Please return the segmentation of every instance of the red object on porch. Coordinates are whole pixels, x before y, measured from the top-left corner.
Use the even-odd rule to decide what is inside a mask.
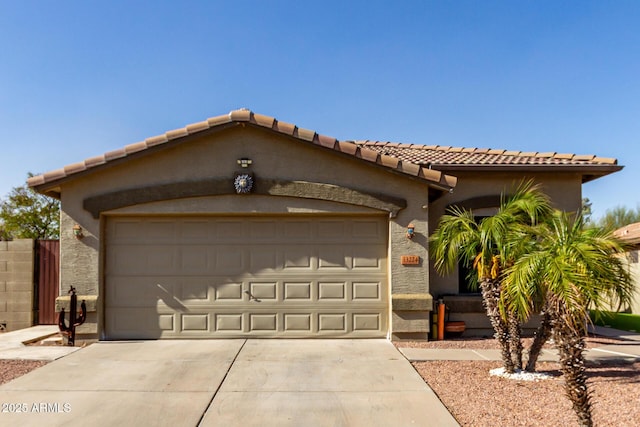
[[[445,309],[446,307],[444,303],[439,303],[438,306],[438,340],[443,340],[444,338],[444,334],[445,314]]]
[[[38,240],[36,245],[37,287],[37,323],[41,325],[52,325],[57,324],[57,318],[55,310],[55,305],[56,299],[59,293],[59,261],[60,245],[59,240]]]

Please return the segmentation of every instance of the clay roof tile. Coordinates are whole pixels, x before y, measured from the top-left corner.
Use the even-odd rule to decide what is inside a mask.
[[[229,113],[224,115],[221,115],[217,116],[207,119],[208,124],[212,127],[223,124],[230,123],[232,120]]]
[[[355,155],[358,148],[359,147],[355,144],[350,142],[342,141],[338,141],[338,147],[337,145],[338,151],[345,153]]]
[[[315,133],[316,135],[315,131],[302,128],[297,128],[297,135],[295,132],[293,136],[296,136],[301,139],[308,141],[314,141]]]
[[[275,118],[273,117],[268,116],[260,114],[254,114],[253,116],[255,123],[261,126],[271,129],[274,127],[275,122]]]
[[[181,129],[176,129],[166,132],[165,134],[168,140],[171,140],[180,138],[188,135],[189,134],[186,128],[179,128]]]
[[[68,165],[67,165],[63,168],[64,170],[65,175],[69,175],[83,171],[87,169],[85,162],[78,162]]]
[[[335,149],[336,143],[337,143],[337,139],[335,138],[320,134],[317,135],[319,145],[323,146],[328,148]]]
[[[105,153],[104,158],[108,161],[110,161],[116,159],[121,158],[126,156],[126,151],[123,148],[115,150]]]
[[[402,171],[410,175],[415,176],[419,176],[421,168],[422,167],[418,165],[413,163],[407,162],[402,162]]]
[[[150,147],[161,144],[166,143],[168,140],[167,136],[163,134],[153,137],[152,137],[145,139],[145,141],[148,147]]]
[[[136,143],[130,144],[124,147],[125,152],[128,154],[137,153],[135,152],[143,151],[148,148],[147,143],[144,141]]]
[[[379,152],[370,149],[361,147],[359,150],[360,157],[371,162],[377,162],[379,156]]]
[[[229,113],[229,116],[232,121],[249,122],[251,119],[252,112],[248,109],[242,108],[243,109],[234,110]]]
[[[210,128],[208,121],[203,121],[195,123],[186,126],[185,128],[189,134],[196,133]]]
[[[279,132],[292,136],[293,135],[296,128],[296,126],[292,124],[281,121],[276,121],[275,129]]]
[[[89,168],[103,164],[106,162],[104,155],[99,155],[101,156],[95,156],[85,160],[84,163],[86,164],[87,168]]]

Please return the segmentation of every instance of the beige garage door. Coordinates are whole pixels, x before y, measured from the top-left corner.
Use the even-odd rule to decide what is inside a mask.
[[[385,337],[388,328],[387,223],[384,217],[287,216],[283,217],[244,216],[240,217],[109,217],[106,229],[105,294],[105,326],[108,339],[157,338],[268,337]]]

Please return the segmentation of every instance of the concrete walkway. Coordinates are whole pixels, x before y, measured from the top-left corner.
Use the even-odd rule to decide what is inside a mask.
[[[94,427],[118,425],[191,426],[452,426],[459,425],[406,359],[386,340],[306,340],[183,340],[104,342],[93,344],[1,386],[2,403],[11,404],[9,413],[0,413],[0,425],[41,426],[83,426],[88,424]]]
[[[0,333],[0,359],[29,360],[53,361],[72,353],[80,349],[79,347],[26,345],[48,337],[57,335],[59,330],[57,325],[40,325],[16,331]]]
[[[603,337],[620,339],[626,341],[612,345],[605,345],[587,350],[585,359],[596,362],[615,360],[619,361],[632,362],[640,361],[640,334],[596,326],[591,328],[590,332]],[[403,348],[401,343],[397,346],[409,361],[457,360],[480,361],[484,360],[501,361],[500,350],[494,349],[489,350],[483,349],[437,349],[415,348]],[[558,360],[558,352],[554,349],[544,349],[538,360],[554,362]]]

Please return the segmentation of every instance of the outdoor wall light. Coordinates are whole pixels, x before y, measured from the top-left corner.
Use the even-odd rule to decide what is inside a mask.
[[[410,223],[407,227],[406,236],[408,239],[412,239],[414,237],[415,231],[415,225],[412,223]]]
[[[246,168],[252,164],[252,160],[247,158],[240,158],[242,159],[238,159],[237,162],[241,167]]]
[[[77,224],[76,223],[73,227],[73,235],[79,240],[83,238],[84,237],[83,230],[81,226]]]

